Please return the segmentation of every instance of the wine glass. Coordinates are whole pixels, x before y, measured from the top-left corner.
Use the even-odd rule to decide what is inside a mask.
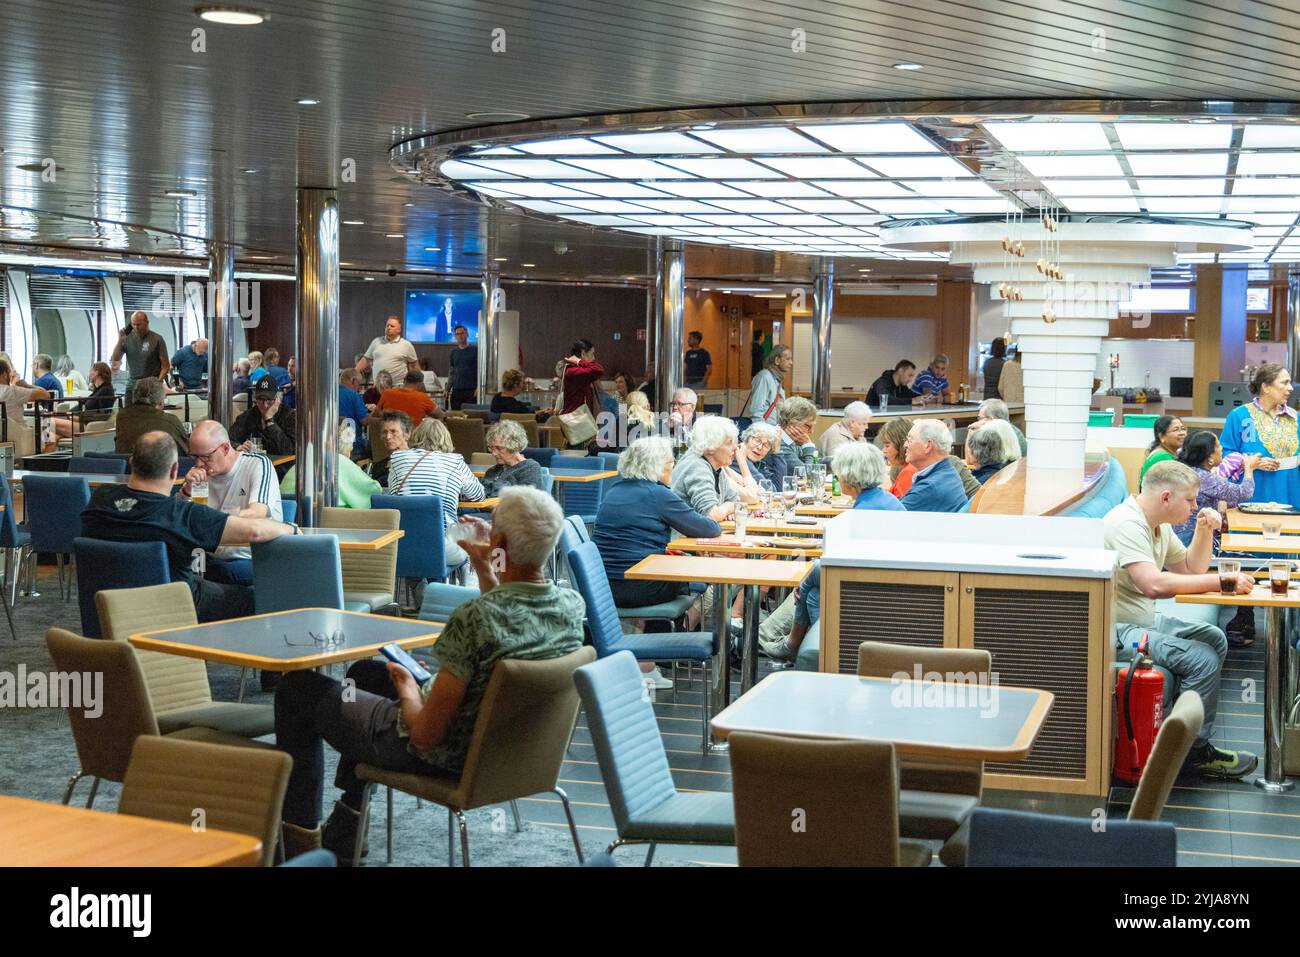
[[[783,480],[782,495],[782,503],[787,514],[791,514],[796,505],[798,497],[798,480],[796,476],[786,475]]]
[[[772,517],[772,502],[775,491],[774,487],[771,481],[767,479],[760,479],[758,483],[758,494],[763,515],[767,517]]]

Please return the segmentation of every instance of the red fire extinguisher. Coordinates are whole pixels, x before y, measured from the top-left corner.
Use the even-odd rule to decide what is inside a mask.
[[[1149,653],[1148,636],[1145,632],[1139,642],[1134,642],[1135,653],[1132,662],[1119,672],[1116,694],[1117,717],[1113,769],[1113,778],[1124,783],[1136,785],[1149,758],[1163,718],[1163,674],[1154,668]]]

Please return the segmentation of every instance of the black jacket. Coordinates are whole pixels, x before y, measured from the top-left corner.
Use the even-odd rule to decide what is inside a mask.
[[[902,405],[911,406],[915,396],[910,387],[905,385],[895,385],[893,378],[894,369],[886,369],[868,391],[867,400],[872,407],[879,407],[882,395],[887,397],[889,405]]]
[[[236,418],[229,432],[231,443],[237,446],[254,436],[262,439],[263,449],[268,455],[296,455],[296,418],[294,410],[282,404],[270,424],[264,423],[260,411],[256,408],[249,409]]]

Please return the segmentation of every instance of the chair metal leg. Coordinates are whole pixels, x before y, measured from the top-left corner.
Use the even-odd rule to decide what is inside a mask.
[[[455,867],[455,844],[453,814],[453,809],[447,808],[448,822],[448,867]]]
[[[245,689],[245,681],[247,672],[247,668],[241,668],[240,672],[238,689],[237,702],[242,703],[244,699]]]
[[[561,800],[566,816],[573,841],[579,864],[584,864],[585,860],[570,803],[566,792],[558,786],[552,790]]]
[[[712,684],[712,661],[703,662],[704,688],[702,715],[702,753],[707,755],[712,750],[711,741],[712,697],[709,692]]]
[[[387,810],[386,833],[386,863],[390,865],[393,863],[393,788],[387,787]]]
[[[467,822],[463,811],[457,809],[456,814],[459,824],[461,849],[462,855],[462,866],[468,868],[470,864],[469,844]]]
[[[516,834],[522,832],[522,824],[519,812],[517,800],[512,800],[509,802],[514,820]]]
[[[352,861],[354,866],[363,866],[362,854],[365,840],[368,833],[372,794],[375,786],[374,782],[366,782],[363,787],[361,805],[352,854]]]
[[[69,805],[75,786],[79,781],[85,775],[84,771],[78,770],[69,780],[65,793],[62,800],[62,805]]]
[[[91,790],[86,803],[86,808],[90,810],[93,806],[101,780],[99,777],[95,777],[92,782]]]
[[[656,848],[657,845],[654,842],[650,842],[647,855],[643,866],[647,867],[651,866]]]
[[[0,603],[3,603],[5,612],[13,639],[17,641],[16,629],[12,617],[12,610],[11,603],[7,594],[5,594],[3,589],[0,589]]]

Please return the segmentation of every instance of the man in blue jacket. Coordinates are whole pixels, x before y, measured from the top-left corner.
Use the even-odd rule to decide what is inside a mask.
[[[904,446],[904,453],[907,463],[917,468],[911,487],[901,500],[903,507],[909,511],[959,512],[966,506],[967,498],[962,481],[948,458],[953,444],[952,435],[941,421],[925,419],[913,423]]]

